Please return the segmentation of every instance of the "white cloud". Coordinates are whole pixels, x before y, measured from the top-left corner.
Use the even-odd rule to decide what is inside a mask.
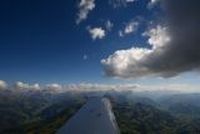
[[[130,34],[136,32],[138,28],[139,24],[140,23],[136,21],[132,21],[128,23],[124,28],[124,29],[119,31],[119,36],[122,37],[127,34]]]
[[[89,83],[85,83],[73,84],[63,85],[55,83],[51,83],[43,86],[39,86],[39,84],[35,84],[31,85],[30,84],[18,81],[19,82],[16,82],[12,88],[10,85],[10,88],[14,90],[11,91],[23,92],[34,91],[43,91],[51,93],[61,93],[71,91],[76,92],[80,92],[97,91],[101,91],[118,90],[132,90],[139,87],[139,85],[137,84],[107,84]],[[7,86],[6,82],[2,81],[0,81],[0,89],[9,89]]]
[[[126,0],[127,3],[129,3],[137,1],[138,0]]]
[[[110,20],[107,20],[105,25],[106,29],[106,30],[111,31],[114,25]]]
[[[112,90],[117,91],[131,91],[135,92],[158,91],[164,91],[165,93],[169,92],[169,93],[174,91],[177,92],[184,92],[188,93],[195,92],[200,92],[199,89],[199,84],[194,84],[194,82],[191,86],[191,83],[176,83],[172,82],[165,84],[166,83],[152,84],[141,84],[134,83],[112,84],[108,84],[88,83],[84,83],[74,84],[62,85],[55,83],[49,84],[45,86],[41,86],[41,87],[37,84],[31,85],[26,83],[20,82],[16,82],[14,89],[9,91],[18,92],[27,92],[31,91],[38,92],[45,92],[54,94],[59,93],[71,92],[76,93],[89,92],[108,91]],[[1,89],[9,89],[6,83],[7,82],[1,81],[0,83],[3,83],[3,88]],[[25,89],[30,89],[28,90],[23,90]],[[41,89],[39,90],[34,90],[36,89]],[[0,91],[3,92],[3,91],[4,90]]]
[[[127,5],[137,1],[138,0],[109,0],[109,3],[115,8],[123,6],[126,7]]]
[[[200,85],[199,84],[183,83],[163,83],[159,84],[155,84],[153,85],[151,84],[152,85],[147,84],[141,85],[138,89],[138,91],[147,91],[151,92],[156,91],[160,91],[166,94],[167,93],[177,93],[175,94],[180,93],[198,93],[200,92],[199,87]]]
[[[78,6],[79,10],[78,17],[76,21],[77,25],[78,24],[82,21],[86,19],[87,19],[89,12],[93,10],[95,7],[95,0],[81,0]]]
[[[158,56],[163,53],[162,52],[163,48],[170,40],[170,39],[167,33],[167,29],[166,27],[162,27],[158,25],[156,28],[153,28],[146,32],[145,33],[144,35],[149,37],[148,42],[152,47],[153,48],[136,48],[134,47],[130,49],[124,50],[119,50],[117,51],[106,59],[101,60],[102,65],[103,64],[105,71],[106,75],[113,77],[127,78],[131,78],[143,76],[148,75],[155,73],[158,73],[155,71],[154,73],[150,66],[155,63],[149,63],[153,60],[151,59],[156,57],[153,56]]]
[[[145,48],[139,48],[143,51],[139,51],[139,54],[143,56],[139,60],[135,60],[139,56],[134,53],[138,53],[138,49],[133,48],[126,50],[121,50],[116,52],[110,56],[106,59],[102,60],[105,70],[106,74],[109,76],[127,78],[132,78],[150,75],[162,77],[173,77],[185,72],[190,72],[194,71],[199,72],[200,70],[200,47],[199,43],[200,41],[199,34],[200,36],[200,31],[197,27],[199,26],[200,19],[198,14],[200,3],[197,1],[189,2],[191,1],[185,0],[181,1],[181,7],[179,2],[174,2],[174,0],[161,0],[162,8],[166,15],[164,19],[160,23],[161,25],[164,21],[164,24],[168,27],[158,26],[149,30],[142,35],[149,36],[148,43],[151,47]],[[156,0],[151,2],[157,2]]]
[[[69,91],[75,91],[73,92],[77,91],[79,92],[82,91],[80,92],[95,91],[106,91],[113,90],[118,91],[133,90],[139,87],[139,85],[137,84],[105,84],[89,83],[81,83],[79,84],[71,84],[66,86],[65,88]]]
[[[104,38],[106,34],[104,29],[100,27],[95,27],[97,28],[88,28],[88,30],[93,40],[99,39],[103,39]]]
[[[135,77],[143,75],[148,73],[148,69],[140,65],[141,60],[147,56],[151,53],[152,53],[152,50],[143,48],[130,48],[132,49],[124,50],[120,50],[116,51],[113,55],[111,55],[106,59],[101,60],[101,62],[104,66],[104,67],[106,74],[107,75],[113,77],[120,77],[124,78]]]
[[[155,6],[155,5],[161,1],[162,0],[152,0],[148,3],[148,7],[151,8]]]
[[[62,90],[63,86],[62,88],[62,85],[55,83],[50,84],[46,85],[47,90],[54,91],[58,91]]]
[[[88,57],[85,53],[83,56],[83,60],[87,60],[88,58]]]
[[[7,87],[7,83],[5,81],[1,80],[0,81],[0,89],[6,89]]]
[[[165,27],[163,27],[159,25],[155,28],[153,28],[148,31],[145,32],[144,31],[143,36],[147,36],[149,37],[148,42],[149,44],[153,46],[153,49],[156,49],[157,47],[161,47],[166,44],[170,41],[170,38],[167,34],[167,30],[169,30]]]
[[[27,83],[25,83],[18,81],[20,82],[16,82],[15,85],[15,87],[13,88],[21,90],[25,89],[36,90],[40,90],[40,88],[39,84],[36,83],[36,84],[31,85]]]
[[[124,36],[123,31],[120,30],[118,33],[119,36],[122,37]]]
[[[139,23],[137,22],[132,22],[127,25],[126,26],[124,32],[125,34],[129,34],[135,32],[137,30]]]
[[[162,0],[151,0],[150,2],[153,4],[155,4],[160,1]]]

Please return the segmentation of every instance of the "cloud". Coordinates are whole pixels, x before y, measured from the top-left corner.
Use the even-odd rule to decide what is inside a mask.
[[[141,59],[142,61],[144,57],[145,59],[151,52],[152,54],[152,50],[143,48],[137,48],[133,47],[133,48],[126,50],[121,50],[117,51],[112,55],[111,55],[106,59],[101,60],[102,65],[103,64],[106,75],[112,77],[119,77],[126,78],[142,76],[148,73],[149,73],[149,71],[146,67],[142,67],[142,65],[140,65]]]
[[[39,84],[36,83],[36,84],[31,85],[27,83],[22,82],[18,81],[20,82],[16,82],[14,86],[15,89],[20,90],[26,89],[31,90],[40,90],[40,88]]]
[[[110,20],[107,20],[105,26],[107,31],[111,31],[114,25]]]
[[[103,39],[104,38],[106,34],[105,35],[105,30],[104,29],[100,27],[95,27],[97,28],[88,28],[88,30],[90,34],[92,39],[94,40],[99,39]]]
[[[115,90],[119,91],[124,90],[132,90],[137,88],[140,86],[137,84],[107,84],[89,83],[83,83],[73,84],[63,85],[55,83],[51,83],[46,85],[41,86],[38,84],[34,84],[32,85],[27,83],[21,82],[20,81],[16,82],[13,86],[7,86],[7,83],[4,81],[0,80],[0,89],[9,89],[7,90],[13,89],[10,91],[16,92],[14,91],[21,92],[28,92],[30,91],[41,92],[43,91],[51,93],[62,93],[70,91],[77,92],[82,92],[99,91],[104,91]],[[7,88],[8,87],[10,88]]]
[[[170,42],[171,39],[168,34],[167,29],[168,31],[167,27],[163,27],[159,25],[158,24],[156,28],[153,28],[143,33],[143,36],[145,36],[149,37],[148,42],[152,47],[152,49],[155,49],[163,46],[169,42]]]
[[[87,60],[88,59],[88,55],[84,54],[83,56],[83,60]]]
[[[7,83],[5,81],[1,80],[0,81],[0,90],[8,88],[7,87]]]
[[[43,86],[39,86],[39,84],[35,84],[31,85],[26,83],[20,82],[16,82],[14,86],[15,87],[9,86],[7,85],[5,81],[1,81],[0,83],[4,83],[1,85],[4,85],[2,89],[7,89],[5,90],[0,90],[0,92],[5,92],[3,91],[9,90],[13,92],[24,93],[24,92],[29,93],[27,92],[34,93],[32,92],[45,93],[49,93],[53,94],[70,92],[75,93],[94,92],[109,91],[113,90],[118,92],[125,91],[141,92],[152,91],[164,91],[165,93],[173,91],[178,92],[185,92],[189,93],[194,92],[199,92],[199,84],[184,83],[176,83],[170,82],[172,83],[149,84],[143,84],[131,83],[127,83],[119,84],[121,83],[115,84],[108,84],[88,83],[83,83],[73,84],[63,85],[55,83],[48,84]],[[11,88],[12,90],[9,89]]]
[[[123,31],[121,29],[118,33],[119,36],[122,37],[124,36]]]
[[[138,0],[109,0],[109,2],[114,8],[121,7],[121,6],[126,7],[127,5],[137,1]]]
[[[147,5],[151,8],[152,7],[161,1],[162,0],[150,0],[149,4]]]
[[[165,93],[163,94],[170,93],[177,93],[175,94],[180,93],[198,93],[200,92],[199,89],[199,84],[183,83],[163,83],[161,84],[157,84],[151,85],[145,84],[147,85],[141,85],[138,89],[138,91],[151,91],[151,92],[155,91],[159,91]]]
[[[69,90],[67,91],[80,91],[84,92],[93,91],[107,91],[111,90],[120,91],[129,90],[133,90],[141,86],[137,84],[105,84],[89,83],[81,83],[79,84],[71,84],[64,87],[67,89]]]
[[[82,21],[86,19],[87,19],[89,12],[93,10],[95,7],[95,0],[81,0],[78,6],[79,10],[78,17],[76,21],[77,25],[78,24]]]
[[[180,1],[168,0],[163,0],[161,4],[165,12],[166,16],[165,24],[161,24],[148,30],[143,35],[148,37],[148,43],[152,48],[133,48],[126,50],[119,50],[114,53],[107,58],[101,61],[104,67],[105,72],[108,76],[124,78],[133,78],[151,75],[165,77],[170,77],[175,76],[181,73],[194,70],[199,71],[200,67],[200,31],[199,27],[200,21],[200,14],[199,16],[200,8],[200,2],[197,0],[187,1],[189,0],[182,0],[180,5]]]
[[[127,34],[128,34],[132,33],[136,31],[139,24],[138,22],[130,22],[132,23],[128,23],[128,26],[127,24],[124,30],[124,33]]]
[[[170,40],[170,38],[167,33],[167,28],[159,25],[157,27],[150,29],[143,34],[143,36],[149,36],[148,43],[152,46],[151,49],[145,48],[140,48],[134,47],[130,49],[125,50],[121,50],[117,51],[112,55],[110,55],[107,59],[103,59],[101,62],[104,66],[105,72],[106,70],[106,75],[113,77],[118,77],[127,78],[144,76],[152,73],[152,72],[146,65],[145,67],[146,59],[151,58],[151,55],[157,53],[157,56],[160,52],[161,54],[162,49]]]
[[[52,83],[52,84],[45,85],[47,86],[45,88],[50,91],[59,91],[63,89],[62,85],[56,83]]]
[[[137,0],[126,0],[127,3],[135,2]]]
[[[125,35],[133,33],[137,31],[139,24],[140,23],[136,21],[132,21],[128,23],[124,28],[124,30],[120,30],[119,32],[119,36],[122,37]]]

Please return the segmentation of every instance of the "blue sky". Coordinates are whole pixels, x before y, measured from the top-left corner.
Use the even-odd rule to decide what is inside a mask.
[[[128,45],[125,43],[118,43],[117,33],[112,33],[116,35],[110,35],[104,40],[93,41],[86,30],[87,25],[103,25],[107,19],[111,19],[110,16],[114,15],[113,18],[118,23],[124,22],[123,18],[121,19],[118,15],[119,12],[115,14],[115,10],[107,2],[99,3],[107,6],[104,8],[100,7],[91,13],[90,18],[82,24],[77,25],[75,22],[78,10],[77,7],[78,1],[70,0],[53,1],[41,0],[32,1],[30,0],[21,0],[17,2],[13,0],[11,0],[1,4],[1,14],[2,18],[0,23],[1,31],[0,48],[1,58],[0,56],[1,64],[1,68],[0,72],[2,79],[10,80],[43,81],[86,81],[102,79],[102,71],[100,63],[101,59],[109,54],[119,48],[129,47],[121,45]],[[103,16],[102,11],[111,12],[108,16]],[[127,21],[135,15],[128,16],[128,13],[125,18]],[[84,55],[88,55],[88,60],[83,60]],[[115,9],[119,11],[123,9]],[[98,19],[95,15],[99,15]],[[136,10],[141,10],[140,8]]]
[[[46,83],[52,82],[65,83],[77,83],[81,82],[104,83],[116,83],[120,82],[147,83],[151,82],[154,83],[163,82],[163,80],[159,80],[159,78],[149,77],[142,79],[135,79],[127,80],[110,78],[105,76],[101,60],[106,58],[117,50],[126,49],[133,47],[149,48],[151,46],[147,43],[148,39],[142,35],[148,28],[158,21],[162,21],[161,17],[163,14],[157,5],[152,8],[148,8],[149,0],[137,0],[132,2],[128,2],[125,0],[107,0],[109,1],[96,0],[94,8],[88,11],[86,18],[81,20],[77,25],[78,13],[82,12],[79,6],[81,0],[61,0],[57,1],[53,0],[8,0],[0,3],[0,12],[1,16],[0,27],[0,79],[10,82],[17,81],[22,81]],[[95,28],[101,28],[104,32],[101,38],[98,34],[94,40],[90,31]],[[129,31],[125,32],[125,28],[133,22],[138,22],[139,24]],[[196,75],[190,74],[185,78],[178,78],[177,82],[184,80],[190,83],[189,79]],[[110,30],[106,29],[106,23],[111,22]],[[120,30],[124,34],[119,36]],[[200,79],[195,76],[195,80]],[[151,20],[154,23],[150,24]]]

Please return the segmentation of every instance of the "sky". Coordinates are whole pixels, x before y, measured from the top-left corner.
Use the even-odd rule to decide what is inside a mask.
[[[33,83],[78,83],[82,82],[95,83],[132,83],[153,84],[172,83],[197,85],[200,80],[199,71],[200,63],[199,30],[199,17],[198,0],[191,0],[188,4],[187,0],[182,0],[182,6],[179,5],[180,0],[173,2],[170,0],[78,0],[61,0],[57,1],[53,0],[8,0],[0,2],[0,14],[1,18],[0,25],[0,79],[8,82],[23,81]]]

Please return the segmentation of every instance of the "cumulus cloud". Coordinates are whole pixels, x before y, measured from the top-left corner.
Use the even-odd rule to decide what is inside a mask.
[[[153,48],[151,49],[155,49],[163,46],[169,42],[171,41],[169,40],[171,40],[169,35],[168,34],[167,29],[168,31],[167,27],[163,27],[159,25],[155,28],[153,28],[143,33],[143,36],[145,36],[149,37],[148,42]]]
[[[14,88],[20,90],[27,89],[29,89],[32,90],[30,89],[35,90],[39,90],[40,88],[39,84],[36,83],[36,84],[31,85],[27,83],[21,82],[20,81],[15,83]]]
[[[119,36],[122,37],[127,34],[130,34],[136,32],[138,28],[139,24],[140,23],[136,21],[132,21],[130,22],[125,26],[124,30],[120,30],[119,32]]]
[[[121,77],[126,78],[143,76],[149,74],[153,72],[146,66],[144,65],[147,63],[146,60],[156,53],[158,55],[162,53],[162,50],[169,41],[170,43],[170,38],[167,33],[167,28],[159,25],[157,27],[150,29],[143,34],[145,36],[149,36],[148,43],[152,46],[151,49],[143,48],[138,48],[134,47],[130,49],[125,50],[121,50],[117,51],[112,55],[111,55],[106,59],[104,59],[101,61],[104,66],[106,73],[108,76],[117,77]]]
[[[148,36],[148,44],[151,45],[151,48],[133,48],[126,50],[120,50],[109,56],[108,58],[101,61],[104,66],[105,72],[108,76],[118,77],[125,78],[132,78],[144,76],[149,75],[153,75],[165,77],[171,77],[179,74],[183,72],[194,70],[199,71],[200,67],[200,31],[199,27],[200,21],[200,17],[199,12],[200,2],[197,0],[190,0],[192,1],[184,0],[180,1],[168,0],[162,0],[162,7],[166,14],[166,24],[161,24],[156,27],[150,29],[142,35]]]
[[[117,51],[112,55],[111,55],[106,59],[101,60],[101,63],[104,65],[104,69],[107,76],[116,77],[120,77],[124,78],[135,77],[147,74],[149,70],[145,67],[142,67],[140,64],[141,60],[142,60],[147,57],[151,52],[152,54],[152,50],[143,48],[137,48],[133,47],[133,48],[126,50],[121,50]]]
[[[7,83],[5,81],[1,80],[0,81],[0,91],[2,89],[6,89],[7,87]]]
[[[95,0],[81,0],[78,6],[79,10],[78,17],[76,21],[77,25],[78,24],[82,21],[86,19],[87,19],[89,12],[93,10],[95,7]]]
[[[106,33],[104,29],[100,27],[95,27],[97,28],[88,28],[88,30],[90,34],[92,39],[94,40],[99,39],[103,39],[105,37]]]

